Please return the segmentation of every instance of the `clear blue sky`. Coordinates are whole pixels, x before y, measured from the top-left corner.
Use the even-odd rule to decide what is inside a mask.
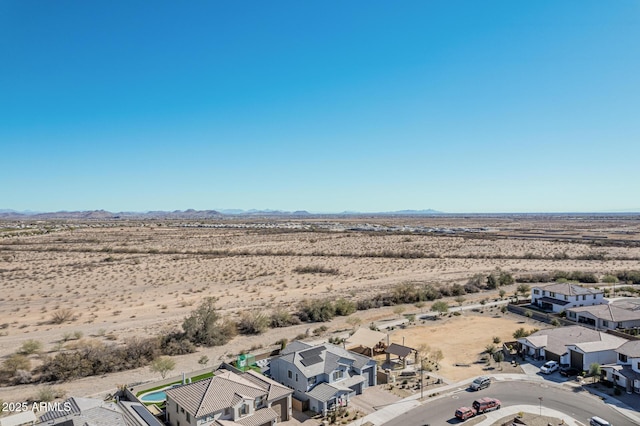
[[[512,1],[199,1],[51,1],[3,0],[0,6],[0,208],[41,211],[102,209],[121,211],[228,208],[328,211],[382,211],[431,208],[448,212],[543,212],[640,210],[640,0]]]

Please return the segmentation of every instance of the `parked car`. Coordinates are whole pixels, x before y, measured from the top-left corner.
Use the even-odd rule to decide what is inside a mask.
[[[500,400],[493,398],[486,397],[477,399],[473,402],[471,407],[466,407],[466,406],[458,408],[455,413],[455,417],[463,421],[467,419],[483,413],[491,411],[500,409],[501,405]]]
[[[486,376],[482,376],[477,378],[470,384],[470,389],[476,391],[489,387],[491,383],[491,378]]]
[[[576,376],[580,374],[581,372],[579,369],[571,367],[570,365],[561,365],[559,369],[559,373],[564,376],[569,377]]]
[[[591,426],[612,426],[611,423],[597,416],[595,416],[591,418],[589,423],[590,425]]]
[[[544,374],[550,374],[554,372],[559,369],[559,365],[558,362],[554,361],[547,361],[540,369],[540,371]]]

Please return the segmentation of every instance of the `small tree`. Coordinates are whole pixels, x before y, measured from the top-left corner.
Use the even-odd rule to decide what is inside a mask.
[[[522,295],[522,297],[526,298],[528,295],[530,291],[530,286],[527,284],[520,284],[519,286],[518,284],[517,290],[516,290],[518,294]]]
[[[599,363],[594,362],[590,364],[589,369],[589,374],[592,378],[592,382],[595,382],[596,378],[600,379],[601,371],[601,367]]]
[[[502,363],[504,360],[504,354],[502,350],[497,350],[493,355],[494,359],[498,364],[501,370],[503,369],[502,364]]]
[[[513,337],[516,339],[521,339],[519,338],[527,337],[530,333],[526,331],[523,327],[519,327],[513,334]]]
[[[437,301],[436,303],[435,301],[431,307],[431,311],[436,312],[437,312],[441,315],[443,315],[448,312],[449,308],[448,304],[446,302],[442,301]]]
[[[500,289],[499,291],[499,295],[500,299],[503,299],[506,294],[506,291],[504,289]]]
[[[152,372],[156,372],[160,373],[161,377],[164,379],[169,371],[172,371],[175,367],[175,361],[168,357],[159,357],[152,361],[149,368]]]
[[[454,299],[457,304],[458,302],[458,306],[461,307],[466,300],[466,298],[462,296],[458,296]]]
[[[439,365],[439,363],[444,357],[442,350],[438,349],[435,349],[431,352],[430,357],[435,363],[437,368]]]
[[[31,367],[31,363],[29,359],[25,356],[20,354],[13,354],[6,358],[2,365],[4,371],[6,371],[10,376],[14,376],[18,370],[24,370],[29,371]]]
[[[242,314],[240,319],[237,324],[238,330],[241,334],[248,335],[255,335],[264,333],[269,327],[271,321],[266,315],[259,311],[246,311],[242,313]]]

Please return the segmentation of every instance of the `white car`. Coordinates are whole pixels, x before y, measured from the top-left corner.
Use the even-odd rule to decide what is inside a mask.
[[[540,371],[544,374],[550,374],[554,372],[559,369],[559,365],[558,362],[554,361],[547,361],[540,369]]]

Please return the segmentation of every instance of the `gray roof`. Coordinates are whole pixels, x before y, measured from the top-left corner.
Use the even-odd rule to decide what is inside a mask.
[[[615,322],[622,322],[627,321],[640,320],[640,310],[630,308],[626,308],[622,306],[610,304],[599,304],[601,305],[596,305],[572,308],[568,309],[568,311],[579,313],[587,313],[596,318],[603,320]]]
[[[558,355],[562,355],[567,353],[566,345],[573,345],[591,342],[608,342],[611,335],[584,327],[575,324],[575,326],[561,327],[550,329],[546,329],[538,331],[525,338],[519,339],[520,342],[526,342],[530,345],[537,348],[545,348],[545,350]],[[624,343],[624,339],[620,339],[620,345]]]
[[[554,283],[549,285],[541,286],[537,286],[534,288],[539,288],[546,291],[553,292],[559,294],[571,296],[591,294],[601,294],[604,292],[602,290],[591,288],[587,288],[576,284],[568,283]]]
[[[640,358],[640,341],[634,340],[633,341],[629,341],[618,348],[617,351],[619,353],[625,355],[630,358]]]
[[[70,410],[54,411],[50,411],[40,416],[39,422],[43,424],[54,425],[70,420],[72,424],[79,424],[93,426],[127,426],[128,424],[122,413],[122,409],[113,403],[91,398],[81,398],[71,397],[64,402],[70,405]]]
[[[325,344],[286,354],[279,358],[283,360],[295,365],[302,374],[308,378],[316,376],[320,374],[328,374],[336,370],[340,365],[351,366],[357,369],[361,369],[367,365],[372,359],[368,357],[352,352],[346,350],[341,347],[331,344]]]
[[[284,355],[295,352],[300,351],[311,348],[313,346],[308,344],[301,341],[296,340],[287,344],[283,350],[282,351],[281,350],[279,355]]]
[[[262,387],[252,381],[248,380],[241,376],[230,371],[219,370],[220,373],[208,379],[170,389],[165,391],[168,399],[171,399],[176,402],[194,417],[199,418],[222,410],[238,403],[242,399],[254,399],[259,396],[267,396],[268,392]]]
[[[414,351],[415,350],[411,348],[406,346],[394,343],[393,343],[385,350],[385,354],[386,353],[398,356],[401,358],[405,358],[410,355],[412,351]]]
[[[348,388],[335,383],[333,384],[325,383],[321,383],[316,386],[310,391],[305,394],[319,401],[325,402],[333,398],[338,394],[342,394],[351,392],[352,390]]]

